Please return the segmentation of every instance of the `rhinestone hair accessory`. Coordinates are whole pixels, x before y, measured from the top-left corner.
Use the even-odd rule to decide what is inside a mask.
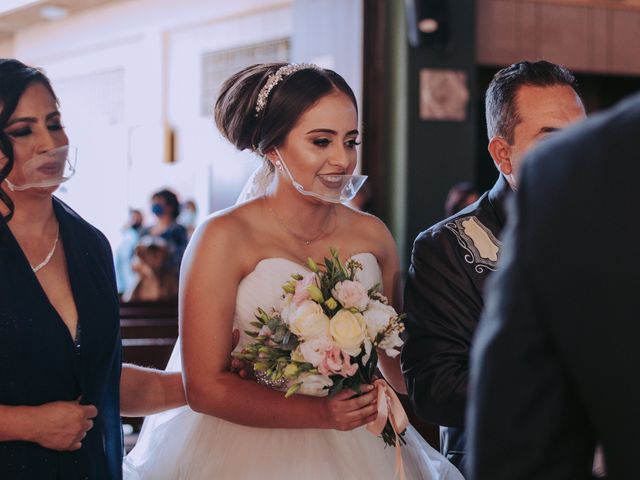
[[[315,64],[302,63],[298,64],[288,64],[281,67],[274,73],[269,76],[265,84],[260,91],[256,102],[255,111],[256,116],[265,108],[270,94],[273,89],[283,78],[303,69],[315,69],[319,68]]]

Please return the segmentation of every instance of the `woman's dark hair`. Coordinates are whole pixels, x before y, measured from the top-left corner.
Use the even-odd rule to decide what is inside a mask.
[[[170,190],[164,189],[154,193],[152,196],[152,200],[156,198],[162,198],[167,206],[171,208],[173,218],[175,219],[179,216],[180,210],[180,202],[179,202],[176,194]]]
[[[17,60],[0,58],[0,150],[6,161],[0,169],[0,200],[9,208],[9,213],[5,216],[5,220],[9,221],[13,215],[14,205],[11,199],[2,188],[2,183],[12,170],[14,162],[12,143],[4,131],[8,120],[13,114],[22,95],[30,84],[38,82],[45,86],[58,104],[58,100],[49,80],[41,70],[28,66]]]
[[[352,90],[343,78],[334,71],[312,66],[298,70],[282,78],[269,93],[265,107],[256,114],[256,105],[259,93],[266,83],[269,77],[288,64],[284,63],[269,63],[250,66],[233,75],[223,83],[215,107],[215,120],[218,128],[224,136],[240,150],[250,149],[262,155],[274,146],[280,145],[297,122],[300,116],[323,97],[336,91],[346,94],[357,108],[356,98]]]

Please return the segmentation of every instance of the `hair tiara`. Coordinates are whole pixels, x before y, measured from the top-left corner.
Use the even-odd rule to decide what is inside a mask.
[[[255,108],[255,115],[257,116],[266,106],[270,94],[274,87],[283,80],[283,78],[301,70],[308,69],[316,69],[320,68],[316,64],[303,63],[298,64],[288,64],[281,67],[275,72],[273,74],[269,75],[265,84],[261,89],[258,95]]]

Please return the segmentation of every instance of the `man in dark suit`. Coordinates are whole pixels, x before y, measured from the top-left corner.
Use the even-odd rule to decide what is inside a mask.
[[[495,269],[502,253],[501,232],[506,219],[504,204],[507,195],[517,187],[519,169],[523,156],[537,141],[585,116],[583,105],[576,91],[574,76],[564,68],[544,61],[518,63],[497,72],[486,93],[487,127],[490,153],[500,174],[495,186],[469,207],[422,232],[415,241],[405,294],[407,339],[402,352],[402,363],[409,394],[415,410],[423,419],[441,426],[441,451],[465,474],[465,414],[469,369],[469,354],[472,338],[484,304],[484,282]]]
[[[640,94],[610,111],[596,116],[544,143],[532,152],[525,165],[506,242],[502,270],[490,281],[487,305],[474,342],[469,407],[470,474],[475,480],[550,479],[591,479],[591,461],[596,442],[602,443],[609,479],[639,478],[636,452],[640,451],[640,347],[640,257],[634,250],[640,236],[640,223],[634,204],[640,171]]]

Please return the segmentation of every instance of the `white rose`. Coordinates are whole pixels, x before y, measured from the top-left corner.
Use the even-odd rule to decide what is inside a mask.
[[[349,280],[345,280],[336,284],[332,292],[333,297],[340,302],[340,303],[344,308],[348,309],[353,307],[360,311],[364,310],[366,308],[369,301],[368,292],[366,288],[359,282]]]
[[[298,348],[296,349],[303,358],[303,361],[311,363],[314,367],[318,367],[325,357],[327,352],[333,348],[333,345],[330,339],[326,336],[322,336],[310,339],[299,344]]]
[[[375,341],[376,337],[389,323],[391,319],[397,316],[397,314],[393,307],[384,304],[376,300],[370,302],[367,310],[362,313],[367,327],[369,336],[372,341]]]
[[[298,376],[297,380],[303,382],[297,393],[314,396],[324,396],[328,395],[328,388],[324,388],[334,385],[332,381],[329,377],[323,375],[306,373],[303,373]]]
[[[366,325],[361,314],[357,313],[355,314],[346,309],[342,309],[336,313],[330,321],[329,327],[329,331],[336,345],[346,352],[350,355],[355,356],[359,354],[361,350],[361,346],[366,336]]]
[[[313,301],[304,301],[289,317],[289,327],[292,333],[299,337],[306,339],[326,335],[328,334],[329,324],[329,318],[325,315],[321,306]]]
[[[397,332],[395,332],[392,334],[387,336],[379,343],[378,348],[383,349],[388,357],[394,358],[401,352],[394,347],[401,347],[404,343]]]

